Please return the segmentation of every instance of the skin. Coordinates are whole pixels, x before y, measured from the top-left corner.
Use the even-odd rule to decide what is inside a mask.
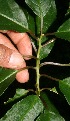
[[[24,60],[22,56],[25,55],[32,55],[32,47],[29,36],[25,33],[21,33],[10,31],[0,31],[1,32],[0,35],[0,66],[2,67],[14,69],[18,69],[18,70],[23,68],[26,67],[25,59],[26,60],[30,59],[26,57],[25,56]],[[24,70],[23,70],[19,72],[16,74],[16,78],[18,82],[23,83],[27,82],[29,79],[29,74],[27,69],[26,69]],[[11,38],[12,42],[14,43],[13,45],[11,42],[4,34],[1,33],[5,33]],[[15,44],[16,45],[17,49],[14,47],[14,45]]]

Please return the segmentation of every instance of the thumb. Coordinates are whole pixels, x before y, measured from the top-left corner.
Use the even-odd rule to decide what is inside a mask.
[[[20,53],[7,47],[2,44],[0,44],[0,66],[2,67],[15,69],[19,69],[27,66],[26,65],[26,64],[23,58]]]

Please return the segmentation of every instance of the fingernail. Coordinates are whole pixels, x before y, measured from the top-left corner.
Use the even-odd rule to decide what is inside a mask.
[[[9,63],[10,65],[11,63],[12,68],[19,69],[25,67],[26,65],[23,58],[19,53],[15,52],[13,52],[10,58]]]

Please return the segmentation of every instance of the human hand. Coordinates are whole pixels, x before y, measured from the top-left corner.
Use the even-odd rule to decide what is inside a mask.
[[[24,60],[22,56],[25,55],[32,55],[32,48],[31,44],[30,39],[26,33],[21,33],[10,31],[0,31],[1,32],[3,32],[1,33],[0,34],[0,66],[2,67],[14,69],[20,69],[26,67],[26,66],[25,60],[26,60],[30,59],[28,58],[24,58],[26,59]],[[17,81],[19,81],[21,83],[27,82],[29,78],[29,74],[27,69],[26,69],[24,70],[23,70],[17,73],[16,76]],[[4,35],[2,33],[6,33],[11,39],[14,44],[15,44],[18,49],[16,49],[9,39]]]

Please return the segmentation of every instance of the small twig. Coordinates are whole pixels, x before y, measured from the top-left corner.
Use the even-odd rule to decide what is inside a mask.
[[[28,89],[29,92],[36,92],[32,89]]]
[[[23,55],[23,58],[31,58],[29,59],[33,58],[36,59],[38,58],[32,55]]]
[[[46,74],[42,74],[39,76],[43,76],[55,81],[61,81],[59,79],[52,77]]]
[[[32,31],[27,32],[36,40],[38,40],[38,39]]]
[[[51,62],[43,62],[45,63],[41,63],[40,66],[41,67],[45,65],[49,65],[62,66],[70,66],[70,62],[69,64],[64,64]]]
[[[40,89],[40,92],[46,90],[51,90],[51,88],[44,88]]]
[[[36,67],[30,66],[26,66],[26,67],[19,69],[18,72],[19,72],[26,69],[35,69],[36,71]]]
[[[53,33],[49,33],[43,34],[46,36],[54,35],[55,33],[54,31]]]
[[[55,38],[54,38],[50,40],[43,45],[41,46],[43,47],[55,41],[57,39]]]
[[[31,41],[33,47],[36,54],[37,54],[37,49],[34,43],[34,42]]]

